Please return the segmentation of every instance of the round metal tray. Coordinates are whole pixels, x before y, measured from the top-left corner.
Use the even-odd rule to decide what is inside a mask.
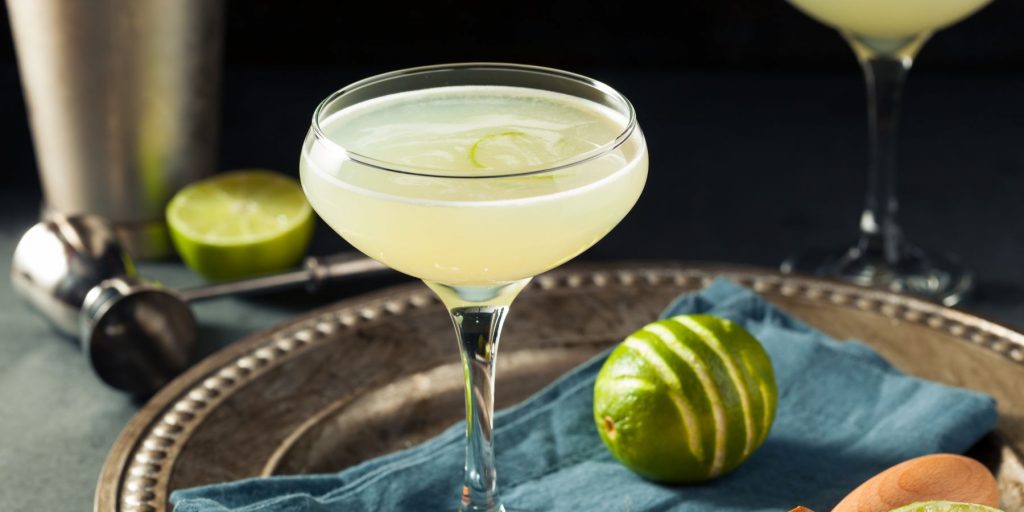
[[[206,359],[167,386],[132,419],[113,446],[101,473],[94,506],[98,512],[169,511],[167,498],[174,489],[263,475],[334,471],[375,456],[411,446],[439,432],[464,416],[461,371],[449,321],[442,306],[423,285],[409,284],[343,301],[250,337]],[[743,268],[670,264],[573,265],[538,277],[514,303],[503,339],[497,390],[499,408],[517,403],[576,365],[652,320],[676,294],[705,287],[715,276],[724,275],[763,294],[776,305],[837,338],[856,338],[866,341],[902,370],[925,378],[987,392],[999,400],[999,427],[970,452],[998,474],[1006,510],[1024,510],[1024,472],[1017,456],[1024,451],[1024,334],[966,313],[907,297],[823,281]]]

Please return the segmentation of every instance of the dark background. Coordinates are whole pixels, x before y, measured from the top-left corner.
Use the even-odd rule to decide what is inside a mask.
[[[681,1],[669,10],[652,2],[571,1],[529,2],[373,2],[230,0],[227,5],[219,168],[268,167],[295,174],[299,149],[314,106],[331,91],[369,74],[420,64],[475,60],[522,62],[563,68],[593,76],[621,90],[635,104],[650,147],[652,168],[644,198],[619,228],[585,255],[583,259],[676,259],[725,261],[771,266],[801,247],[852,241],[863,196],[866,136],[862,77],[851,52],[839,35],[780,0]],[[1024,162],[1019,142],[1024,128],[1024,1],[996,0],[979,13],[936,35],[919,56],[908,85],[900,158],[900,192],[905,230],[922,245],[956,252],[980,274],[982,308],[1006,319],[1018,306],[1024,320],[1024,270],[1019,263],[1024,246],[1024,216],[1018,200]],[[9,31],[0,38],[0,129],[5,157],[0,179],[2,208],[21,220],[5,227],[11,237],[31,221],[41,198]],[[345,248],[344,242],[321,227],[313,252],[326,253]]]
[[[227,34],[225,60],[228,70],[239,68],[312,69],[353,68],[368,72],[433,63],[480,60],[523,62],[567,68],[682,69],[777,71],[848,70],[849,51],[832,30],[814,22],[783,0],[751,0],[675,2],[671,10],[654,2],[555,0],[540,2],[523,1],[341,2],[333,0],[227,0]],[[1024,64],[1024,5],[1013,0],[997,0],[977,14],[942,32],[942,36],[930,42],[920,61],[933,70],[980,71],[1020,70]],[[6,36],[0,42],[0,57],[6,65],[13,62],[12,42]]]
[[[257,149],[250,142],[300,138],[314,105],[331,91],[364,75],[415,65],[474,60],[518,62],[565,68],[608,80],[622,73],[666,77],[675,72],[743,77],[752,74],[783,77],[822,75],[859,79],[851,52],[834,31],[810,19],[782,0],[748,0],[677,2],[672,13],[652,2],[557,0],[546,2],[513,1],[345,2],[330,0],[228,0],[224,62],[223,167],[263,165],[287,170],[295,165],[298,142]],[[991,6],[933,38],[919,58],[914,75],[1018,75],[1024,67],[1024,2],[996,0]],[[6,142],[8,171],[0,174],[0,180],[37,187],[13,49],[4,8],[0,44],[0,128]],[[676,97],[666,98],[680,105],[701,102],[680,86]],[[635,102],[642,105],[644,98],[626,92]],[[851,104],[862,100],[851,95]],[[264,102],[256,108],[250,101]]]
[[[289,2],[253,1],[228,1],[227,66],[352,67],[374,70],[451,61],[494,60],[524,62],[574,69],[612,68],[664,70],[675,69],[794,71],[848,69],[849,52],[834,32],[812,21],[782,0],[687,1],[673,3],[672,12],[653,2],[555,0],[546,2],[462,1],[445,0],[410,4],[387,2]],[[972,19],[964,21],[931,43],[923,60],[930,68],[948,70],[993,70],[1020,69],[1024,62],[1024,9],[1019,2],[999,0]]]

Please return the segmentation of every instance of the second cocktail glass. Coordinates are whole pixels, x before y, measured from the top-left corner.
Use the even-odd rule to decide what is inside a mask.
[[[647,176],[647,148],[630,102],[610,87],[585,77],[553,69],[507,64],[457,64],[409,69],[365,79],[330,95],[317,109],[301,153],[301,183],[312,206],[329,225],[357,249],[399,271],[421,278],[447,306],[457,333],[467,386],[466,463],[460,510],[504,511],[497,491],[492,434],[494,375],[500,330],[511,302],[533,276],[566,262],[602,239],[628,212],[639,197]]]
[[[860,237],[853,246],[807,252],[783,262],[783,272],[800,271],[849,280],[862,285],[887,288],[899,292],[907,292],[952,305],[960,301],[973,285],[973,274],[950,258],[927,252],[907,241],[897,222],[896,171],[896,134],[903,83],[917,53],[933,32],[956,22],[986,5],[991,0],[953,0],[937,2],[932,0],[788,0],[811,16],[839,30],[853,49],[863,69],[868,88],[869,120],[869,165],[868,188],[864,210],[860,218]]]

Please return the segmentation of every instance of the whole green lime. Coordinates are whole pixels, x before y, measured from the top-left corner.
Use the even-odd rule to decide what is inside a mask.
[[[216,280],[234,279],[283,270],[295,265],[307,251],[314,229],[314,215],[298,182],[288,176],[265,170],[242,170],[216,175],[185,187],[172,198],[166,209],[166,218],[172,241],[183,261],[193,270],[209,279]]]
[[[712,479],[731,471],[752,455],[767,437],[774,418],[777,400],[777,386],[770,359],[761,344],[741,326],[729,320],[707,315],[683,315],[649,324],[628,337],[611,353],[597,376],[594,391],[594,417],[600,436],[614,457],[633,471],[652,480],[674,483],[691,483]]]
[[[1002,512],[1001,510],[983,505],[943,501],[928,501],[915,503],[894,509],[890,512]]]

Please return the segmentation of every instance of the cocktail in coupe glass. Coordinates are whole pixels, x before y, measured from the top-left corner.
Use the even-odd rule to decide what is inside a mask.
[[[925,252],[905,239],[896,219],[897,210],[895,162],[896,134],[903,83],[917,53],[932,33],[965,18],[985,5],[991,0],[788,0],[812,17],[839,30],[853,49],[863,69],[868,87],[869,127],[869,175],[866,202],[860,221],[860,237],[855,245],[832,250],[809,251],[788,260],[781,265],[784,272],[801,271],[849,280],[859,284],[912,293],[950,305],[959,302],[973,285],[973,275],[949,258]]]
[[[328,224],[357,249],[392,268],[422,279],[447,306],[457,333],[467,387],[467,439],[465,471],[460,510],[504,511],[498,496],[492,440],[494,374],[500,331],[510,304],[533,276],[566,262],[600,240],[626,215],[638,199],[646,180],[648,161],[645,141],[629,101],[610,87],[585,77],[553,69],[509,64],[455,64],[408,69],[368,78],[330,95],[317,109],[301,153],[301,183],[312,206]]]

